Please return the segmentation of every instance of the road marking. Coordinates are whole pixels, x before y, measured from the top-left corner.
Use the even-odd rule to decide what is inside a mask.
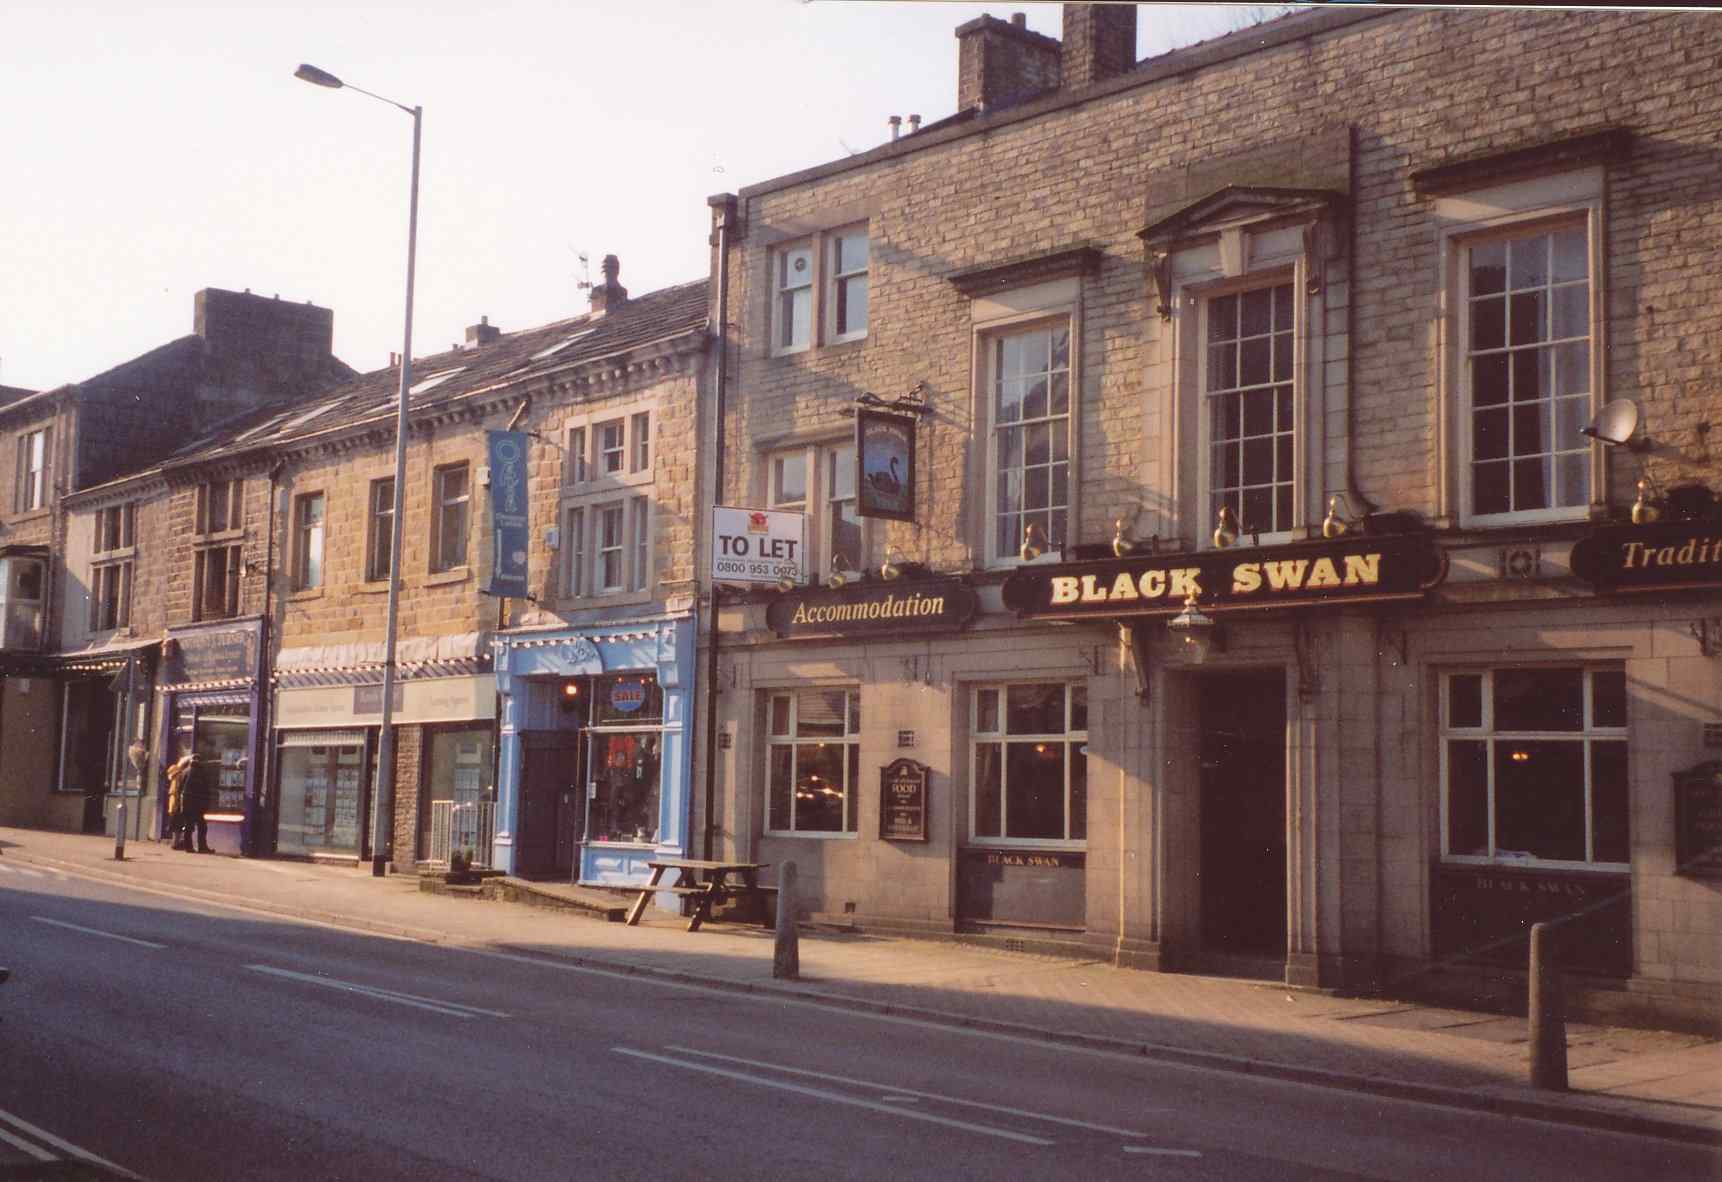
[[[922,1098],[1089,1130],[1131,1137],[1146,1137],[1147,1133],[1069,1118],[1055,1116],[1012,1107],[971,1100],[865,1080],[677,1046],[667,1046],[665,1050],[755,1067],[857,1086],[876,1088],[888,1093],[883,1099],[901,1102],[910,1098]]]
[[[307,974],[260,964],[244,966],[250,970],[290,980],[353,993],[463,1019],[485,1016],[499,1018],[510,1017],[507,1013],[350,982]]]
[[[1123,1152],[1131,1154],[1170,1156],[1197,1158],[1204,1156],[1200,1151],[1177,1149],[1167,1149],[1142,1146],[1127,1145],[1122,1147]]]
[[[0,865],[0,871],[7,873],[13,873],[33,878],[39,878],[44,877],[43,872],[22,867],[16,868],[4,865]]]
[[[34,921],[86,934],[93,935],[152,949],[166,949],[168,945],[130,937],[41,916],[31,916]]]
[[[0,1110],[0,1122],[4,1122],[44,1143],[81,1160],[106,1168],[125,1178],[143,1182],[142,1176],[68,1142],[5,1110]],[[4,1129],[0,1127],[0,1137],[41,1161],[56,1161],[54,1156],[7,1133]]]
[[[880,1112],[904,1119],[911,1119],[1042,1147],[1054,1145],[1053,1141],[996,1128],[937,1116],[833,1092],[770,1079],[700,1063],[695,1063],[623,1047],[612,1047],[615,1053],[708,1074]]]

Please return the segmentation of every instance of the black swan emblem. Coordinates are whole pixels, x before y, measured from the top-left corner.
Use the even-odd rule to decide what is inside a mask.
[[[893,497],[897,495],[902,487],[898,472],[898,458],[894,456],[889,459],[889,472],[872,472],[867,474],[867,479],[874,489],[883,496]]]

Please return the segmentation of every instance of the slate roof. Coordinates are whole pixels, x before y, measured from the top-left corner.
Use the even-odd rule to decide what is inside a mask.
[[[501,336],[491,343],[413,358],[408,414],[417,414],[478,391],[609,356],[706,327],[709,280],[702,279],[634,297],[596,320],[584,315]],[[319,394],[234,417],[169,456],[163,468],[259,449],[270,449],[368,422],[391,419],[396,412],[400,378],[398,368],[390,367],[363,374]]]

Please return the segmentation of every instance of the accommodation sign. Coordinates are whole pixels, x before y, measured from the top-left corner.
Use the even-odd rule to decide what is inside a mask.
[[[1607,526],[1599,529],[1574,544],[1571,560],[1573,572],[1603,591],[1663,590],[1670,587],[1722,585],[1722,522],[1662,522],[1645,526]]]
[[[767,607],[767,624],[782,637],[806,634],[857,634],[890,635],[913,630],[963,627],[975,614],[978,600],[972,587],[958,578],[872,583],[835,590],[817,590],[781,595]]]
[[[898,759],[881,769],[880,820],[880,838],[887,840],[924,842],[928,840],[928,789],[929,767],[911,759]]]
[[[1172,555],[1022,567],[1004,581],[1002,592],[1005,605],[1023,616],[1037,618],[1111,617],[1141,614],[1175,614],[1193,593],[1204,608],[1253,608],[1420,598],[1443,574],[1442,552],[1422,535],[1392,535],[1254,548],[1236,548]]]

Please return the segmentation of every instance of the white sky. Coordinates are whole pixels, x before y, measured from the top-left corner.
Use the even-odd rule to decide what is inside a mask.
[[[622,283],[637,294],[705,274],[708,197],[872,147],[888,139],[888,115],[920,113],[928,123],[955,111],[956,26],[982,13],[1028,12],[1030,28],[1058,36],[1060,5],[1019,1],[991,6],[906,0],[465,0],[457,2],[183,0],[8,0],[0,40],[0,384],[41,389],[83,379],[191,331],[193,294],[206,286],[250,291],[334,309],[336,354],[361,371],[380,368],[401,345],[411,118],[358,93],[315,88],[291,76],[302,60],[425,113],[414,355],[446,349],[482,316],[509,332],[583,311],[580,251],[596,279],[603,254],[619,255]],[[1247,21],[1247,6],[1142,5],[1138,58],[1227,32]]]

